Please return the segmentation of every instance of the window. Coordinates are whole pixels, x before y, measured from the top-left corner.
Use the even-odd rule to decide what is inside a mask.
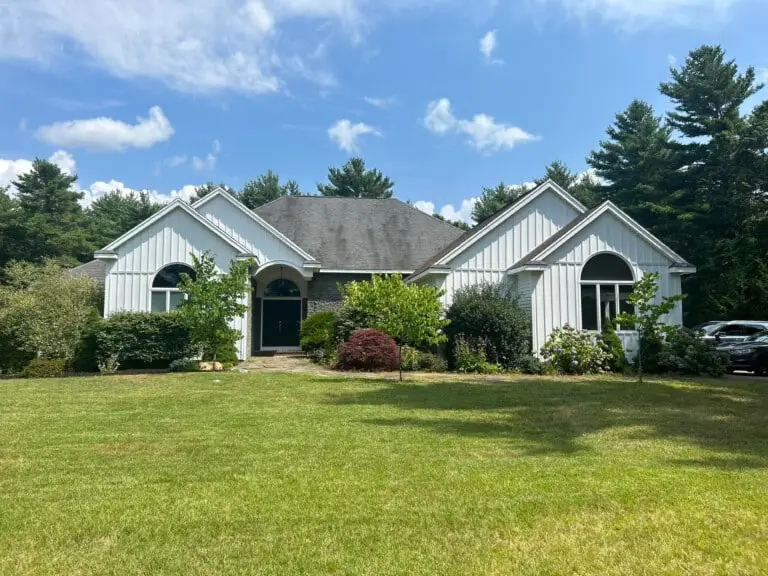
[[[282,279],[275,280],[269,283],[264,290],[264,298],[286,298],[288,297],[295,298],[301,297],[301,292],[297,285],[292,281],[280,278]]]
[[[195,272],[191,267],[181,264],[172,264],[161,269],[154,277],[151,290],[151,312],[166,312],[177,309],[184,300],[186,296],[178,290],[178,285],[181,281],[181,275],[185,274],[194,280],[195,278]]]
[[[635,311],[629,301],[629,297],[633,291],[634,277],[632,271],[625,261],[616,255],[608,254],[599,254],[588,261],[583,268],[581,278],[581,297],[582,329],[586,330],[601,331],[605,322],[614,319],[620,313],[631,313]]]

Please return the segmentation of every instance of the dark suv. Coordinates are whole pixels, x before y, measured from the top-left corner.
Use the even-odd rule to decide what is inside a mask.
[[[727,322],[721,322],[711,323],[704,325],[698,329],[698,333],[701,334],[704,341],[718,346],[722,345],[739,343],[760,332],[768,330],[768,322],[758,321],[729,321]]]
[[[727,367],[729,374],[737,370],[753,372],[757,375],[764,375],[768,374],[768,331],[761,331],[749,337],[745,341],[734,344],[718,346],[717,350],[727,357]]]

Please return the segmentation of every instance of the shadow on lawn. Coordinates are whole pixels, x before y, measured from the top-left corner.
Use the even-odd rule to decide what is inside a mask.
[[[412,411],[447,411],[443,414],[418,414],[405,418],[364,420],[366,423],[385,426],[412,426],[428,429],[437,433],[521,440],[533,446],[529,453],[572,453],[586,448],[579,440],[583,435],[613,429],[629,440],[662,439],[685,441],[713,451],[733,454],[733,458],[719,456],[701,460],[675,460],[675,464],[691,467],[738,469],[768,467],[768,387],[762,382],[713,381],[680,383],[654,381],[641,384],[619,380],[569,381],[522,379],[508,382],[442,382],[430,384],[401,384],[388,381],[374,381],[380,386],[360,393],[335,395],[330,400],[331,404],[389,406]]]

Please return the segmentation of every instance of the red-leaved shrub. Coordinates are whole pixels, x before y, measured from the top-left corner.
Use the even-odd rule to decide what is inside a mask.
[[[387,334],[373,329],[363,329],[355,332],[341,347],[339,353],[339,367],[343,370],[376,371],[392,371],[398,369],[398,347],[394,340]]]

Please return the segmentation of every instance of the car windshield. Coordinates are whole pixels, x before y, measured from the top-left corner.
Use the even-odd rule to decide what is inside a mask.
[[[705,325],[699,329],[706,335],[711,335],[720,330],[725,324],[723,323],[717,323],[713,324]]]
[[[768,342],[768,331],[763,331],[755,334],[746,339],[746,342]]]

